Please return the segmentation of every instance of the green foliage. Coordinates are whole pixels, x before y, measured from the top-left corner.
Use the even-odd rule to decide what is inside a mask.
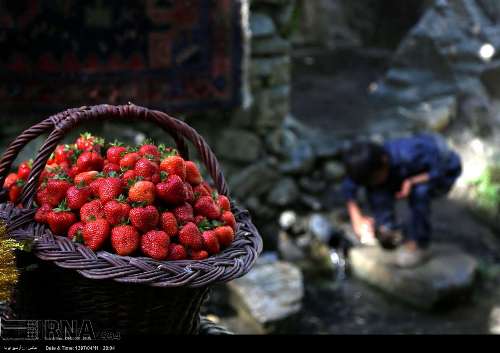
[[[496,213],[499,209],[500,201],[500,166],[491,166],[486,168],[479,178],[471,183],[474,185],[476,194],[476,200],[479,206],[485,209],[490,212]]]

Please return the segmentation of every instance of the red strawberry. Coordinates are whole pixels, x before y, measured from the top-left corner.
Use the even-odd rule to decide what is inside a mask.
[[[197,185],[200,184],[203,180],[200,172],[197,166],[194,162],[190,161],[186,161],[185,163],[186,167],[186,181],[193,185]]]
[[[75,178],[79,173],[80,175],[80,171],[79,168],[75,165],[73,165],[70,169],[68,173],[68,174],[71,178]]]
[[[154,175],[159,175],[159,168],[157,164],[145,158],[140,158],[136,163],[134,169],[135,172],[138,177],[142,177],[144,180],[151,181]]]
[[[203,184],[196,185],[198,186],[193,187],[193,189],[195,200],[196,200],[201,197],[206,196],[210,197],[211,195],[211,194]]]
[[[174,214],[177,220],[180,224],[184,224],[188,222],[192,222],[194,219],[193,213],[193,209],[191,205],[187,203],[182,204],[184,205],[179,206],[174,209]]]
[[[223,211],[230,211],[231,209],[230,201],[229,201],[228,197],[223,195],[219,195],[218,197],[218,201],[220,206]]]
[[[196,215],[194,219],[194,223],[198,225],[199,227],[201,223],[202,224],[203,224],[209,221],[207,219],[206,217],[201,215]]]
[[[46,188],[48,197],[51,201],[47,202],[54,206],[59,204],[66,196],[67,190],[73,185],[66,179],[62,178],[56,177],[56,178],[48,180]]]
[[[102,171],[104,164],[104,159],[100,155],[100,154],[94,151],[86,151],[81,154],[78,158],[76,164],[80,171],[84,172],[87,171]]]
[[[9,190],[9,200],[13,203],[17,203],[20,196],[22,192],[22,189],[25,183],[26,182],[22,179],[18,179],[14,185],[13,184]]]
[[[185,161],[180,156],[174,155],[175,156],[170,156],[163,159],[160,165],[160,170],[168,173],[168,175],[177,175],[184,181],[186,178],[186,168]]]
[[[130,211],[129,216],[132,225],[139,229],[141,231],[145,232],[155,228],[157,226],[160,217],[157,209],[153,206],[149,205],[150,206],[132,208]]]
[[[141,240],[141,238],[137,230],[133,226],[127,225],[121,225],[113,228],[111,232],[111,243],[113,248],[117,254],[123,256],[127,256],[133,254],[139,247]]]
[[[47,222],[52,232],[57,235],[63,235],[67,232],[71,225],[77,221],[77,217],[67,208],[66,204],[67,203],[63,201],[58,207],[53,209],[52,211],[48,213],[47,218]]]
[[[122,157],[126,154],[126,148],[122,146],[112,146],[107,150],[106,154],[107,160],[111,163],[118,165],[120,164],[120,161]]]
[[[215,233],[219,241],[219,244],[223,247],[228,247],[233,242],[234,238],[234,233],[233,229],[229,226],[221,226],[214,229]]]
[[[69,208],[73,210],[79,210],[88,200],[91,195],[91,191],[89,187],[82,187],[72,186],[67,189],[66,195],[66,200],[67,198]]]
[[[124,155],[119,162],[120,168],[125,169],[134,169],[136,163],[141,157],[138,153],[134,152],[132,152]]]
[[[101,201],[97,199],[89,202],[83,205],[80,210],[80,217],[81,221],[86,222],[87,222],[99,219],[103,219],[105,218],[104,207]]]
[[[121,171],[119,165],[112,163],[108,163],[104,165],[103,169],[103,173],[106,175],[108,175],[113,172],[116,173],[120,173]]]
[[[70,147],[69,145],[58,145],[55,150],[54,153],[54,159],[55,163],[59,164],[64,163],[70,163],[71,161],[71,157],[73,156],[74,152]]]
[[[228,211],[223,211],[221,218],[221,219],[225,224],[229,226],[235,231],[236,231],[236,221],[234,216],[232,212]]]
[[[102,183],[104,182],[105,178],[99,177],[98,178],[91,182],[89,186],[93,196],[98,197],[99,197],[99,190]]]
[[[39,223],[47,223],[47,218],[48,214],[52,211],[52,206],[49,204],[43,204],[42,206],[37,209],[36,214],[35,212],[34,220]]]
[[[106,218],[111,225],[117,225],[127,221],[131,208],[127,203],[116,201],[118,200],[111,200],[105,204],[104,209],[104,213]]]
[[[81,237],[83,241],[83,231],[84,223],[82,222],[79,222],[75,223],[69,228],[68,233],[68,238],[75,241],[80,240]]]
[[[187,203],[193,204],[195,201],[194,192],[192,186],[187,182],[184,183],[185,194],[185,198]]]
[[[76,146],[79,150],[86,151],[90,151],[94,150],[95,151],[100,152],[100,149],[103,144],[103,142],[102,138],[97,137],[90,134],[91,133],[85,132],[87,133],[82,133],[78,139],[76,141]]]
[[[207,230],[209,231],[204,231],[202,234],[203,241],[205,250],[210,254],[215,254],[219,252],[220,251],[220,247],[218,239],[215,233],[215,231],[211,230]]]
[[[202,260],[208,258],[208,254],[207,251],[203,250],[195,251],[196,250],[191,250],[190,253],[190,258],[193,260]]]
[[[31,171],[32,161],[25,161],[21,163],[18,168],[17,174],[20,179],[27,180]]]
[[[155,199],[155,186],[152,182],[148,181],[138,181],[131,187],[128,193],[129,200],[132,202],[139,202],[144,203],[149,205],[153,203]]]
[[[221,213],[220,207],[218,206],[210,196],[201,196],[196,202],[194,208],[195,213],[202,215],[210,219],[217,219],[220,217]]]
[[[162,260],[166,259],[169,253],[170,238],[165,232],[161,231],[152,230],[143,235],[141,243],[141,247],[142,251],[145,255],[157,260]]]
[[[107,202],[117,198],[122,192],[122,184],[120,179],[115,177],[108,177],[103,180],[99,185],[98,192],[99,197],[104,205]]]
[[[179,237],[179,242],[187,248],[195,250],[201,250],[203,247],[203,239],[199,230],[195,223],[189,222],[180,229],[178,239]]]
[[[163,212],[160,219],[161,229],[167,233],[170,237],[174,237],[177,233],[178,231],[178,226],[177,221],[174,214],[170,212]]]
[[[158,149],[155,145],[151,144],[145,144],[140,147],[139,152],[140,155],[146,158],[156,162],[159,162],[160,158],[160,153]]]
[[[75,185],[83,185],[87,186],[91,184],[98,176],[99,172],[95,171],[86,171],[88,172],[83,172],[79,173],[74,177],[74,181]]]
[[[14,185],[19,178],[19,176],[15,173],[11,173],[9,174],[8,174],[4,182],[4,188],[10,189],[9,188],[13,185]]]
[[[182,245],[173,243],[172,242],[169,246],[168,260],[183,260],[187,258],[187,254],[185,249]]]
[[[99,219],[85,223],[84,227],[82,232],[85,245],[89,247],[90,249],[95,251],[101,249],[104,245],[110,234],[110,226],[108,222],[104,219]]]
[[[176,175],[169,175],[165,181],[160,183],[156,185],[156,192],[159,198],[167,203],[172,205],[176,205],[184,203],[186,195],[185,190],[184,184],[180,177]]]
[[[131,170],[128,170],[124,173],[123,174],[121,178],[122,178],[122,187],[125,188],[130,188],[129,181],[131,182],[133,180],[137,177],[135,172],[132,168]]]

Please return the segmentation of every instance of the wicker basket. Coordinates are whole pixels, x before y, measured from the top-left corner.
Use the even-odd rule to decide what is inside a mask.
[[[262,250],[262,241],[247,212],[233,203],[233,212],[237,221],[237,230],[233,244],[220,253],[204,260],[158,261],[150,258],[121,256],[105,251],[94,252],[83,245],[72,242],[68,238],[54,235],[45,225],[36,223],[33,219],[35,210],[33,204],[38,179],[50,155],[69,131],[84,122],[108,119],[119,120],[140,120],[155,123],[172,136],[181,155],[188,160],[187,140],[194,145],[220,194],[227,195],[228,189],[217,159],[202,137],[190,126],[164,113],[131,104],[120,106],[101,105],[68,110],[50,117],[26,130],[11,143],[0,161],[0,180],[1,186],[19,151],[30,141],[44,133],[50,134],[35,158],[31,173],[21,195],[22,208],[7,202],[5,190],[1,193],[0,218],[6,222],[10,236],[20,240],[33,239],[32,252],[18,254],[18,265],[23,269],[11,305],[15,317],[21,319],[91,320],[92,324],[100,328],[118,330],[122,335],[153,334],[194,334],[198,332],[200,306],[207,295],[211,285],[232,280],[247,273]]]

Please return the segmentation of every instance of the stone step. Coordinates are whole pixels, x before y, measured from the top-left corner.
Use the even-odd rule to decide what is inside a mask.
[[[354,275],[360,279],[378,288],[388,294],[416,307],[428,310],[434,308],[439,304],[450,304],[463,298],[464,294],[468,294],[474,283],[477,266],[477,261],[453,245],[443,244],[435,244],[429,249],[430,253],[429,260],[414,268],[397,268],[395,258],[396,251],[385,251],[377,246],[371,247],[356,247],[351,249],[349,253],[350,267]]]

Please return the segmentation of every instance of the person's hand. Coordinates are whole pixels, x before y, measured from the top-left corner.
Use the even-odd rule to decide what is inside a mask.
[[[402,184],[401,187],[400,191],[396,193],[396,198],[400,199],[408,197],[410,195],[413,184],[412,180],[410,179],[405,179]]]
[[[373,218],[364,216],[359,219],[359,220],[355,222],[354,227],[353,227],[356,234],[359,238],[362,243],[364,243],[371,242],[375,237],[375,222]]]

